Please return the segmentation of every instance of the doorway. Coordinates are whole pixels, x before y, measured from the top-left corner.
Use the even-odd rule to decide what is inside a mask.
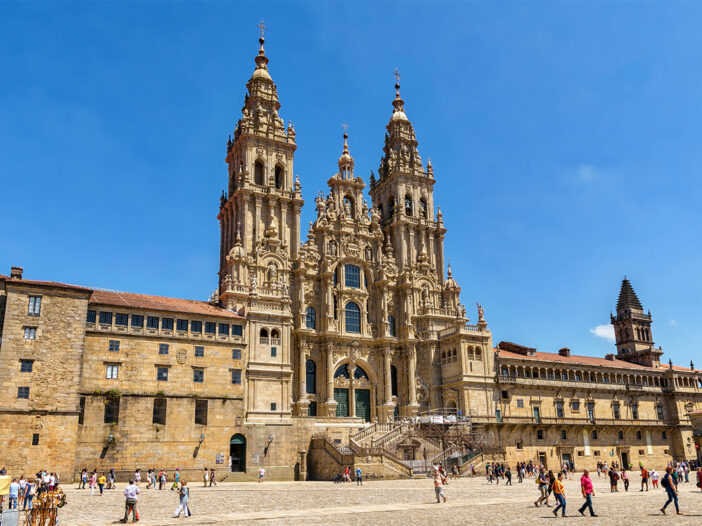
[[[241,434],[234,434],[230,440],[230,472],[246,472],[246,438]]]
[[[545,467],[546,468],[548,467],[547,462],[547,456],[545,452],[539,452],[538,455],[539,463]]]
[[[345,388],[334,388],[334,398],[337,403],[336,412],[335,416],[340,417],[349,417],[349,390]]]
[[[370,389],[356,389],[354,393],[355,397],[355,402],[356,416],[362,419],[367,422],[370,422],[371,418],[370,403]]]
[[[628,452],[623,451],[620,453],[621,461],[621,466],[625,469],[629,469],[630,464],[629,463],[629,456]]]

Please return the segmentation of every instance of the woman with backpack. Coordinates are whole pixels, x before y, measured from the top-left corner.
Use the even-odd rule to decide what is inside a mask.
[[[668,500],[660,510],[665,516],[667,506],[672,502],[674,502],[677,514],[680,515],[678,499],[678,494],[677,489],[674,483],[672,474],[673,468],[669,466],[666,468],[666,472],[661,482],[661,486],[665,489],[668,496]]]

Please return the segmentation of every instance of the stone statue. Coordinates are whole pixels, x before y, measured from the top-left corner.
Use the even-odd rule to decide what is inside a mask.
[[[485,321],[484,314],[484,309],[480,304],[476,302],[476,304],[478,312],[478,320],[479,322],[483,322]]]
[[[347,218],[352,218],[353,216],[351,206],[349,202],[345,200],[344,205],[344,211]]]
[[[250,286],[252,294],[257,292],[258,281],[256,276],[253,272],[251,275]]]
[[[328,251],[330,255],[335,256],[337,255],[337,247],[335,242],[334,241],[330,241],[328,244]]]

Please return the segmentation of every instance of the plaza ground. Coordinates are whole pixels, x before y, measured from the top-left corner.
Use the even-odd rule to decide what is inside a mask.
[[[676,517],[672,503],[668,509],[668,517],[658,511],[666,499],[665,491],[661,489],[640,493],[638,474],[633,474],[630,492],[610,493],[608,479],[593,477],[596,493],[594,504],[598,518],[582,518],[577,511],[583,501],[579,491],[579,475],[566,483],[569,519],[554,518],[550,508],[533,506],[538,492],[533,478],[510,486],[489,484],[482,477],[451,480],[445,490],[448,500],[447,504],[435,504],[432,479],[418,480],[368,481],[362,486],[324,482],[221,483],[215,488],[204,488],[196,482],[190,483],[192,518],[171,518],[178,504],[177,492],[168,490],[146,490],[142,483],[139,503],[140,525],[203,524],[269,524],[298,525],[439,524],[443,525],[464,524],[469,520],[478,524],[527,524],[543,520],[555,523],[569,523],[622,526],[622,521],[633,524],[653,524],[698,525],[702,523],[702,493],[693,482],[680,485],[680,505],[685,516]],[[92,526],[117,523],[124,510],[123,483],[115,490],[107,490],[104,496],[90,497],[89,490],[76,490],[74,485],[65,488],[69,504],[60,512],[61,525]]]

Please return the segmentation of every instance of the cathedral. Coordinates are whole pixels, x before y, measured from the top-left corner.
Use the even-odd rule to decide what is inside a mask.
[[[430,161],[424,163],[397,82],[377,173],[370,173],[368,204],[345,134],[336,170],[315,200],[316,217],[302,240],[300,220],[302,206],[301,181],[294,174],[296,134],[291,121],[286,126],[262,37],[241,114],[226,147],[227,183],[219,204],[220,244],[218,286],[208,301],[183,300],[26,279],[18,266],[0,280],[0,439],[19,454],[3,463],[29,473],[45,467],[71,479],[85,466],[128,474],[136,468],[165,467],[195,474],[207,466],[221,470],[219,480],[251,480],[263,465],[272,479],[326,479],[345,465],[360,465],[369,478],[421,476],[421,462],[451,461],[462,466],[470,462],[537,460],[554,467],[567,460],[583,468],[601,459],[662,465],[669,459],[693,458],[700,443],[687,415],[702,409],[702,371],[662,363],[652,338],[651,321],[628,280],[623,280],[615,314],[616,353],[600,358],[572,355],[567,347],[550,353],[507,341],[494,345],[481,305],[477,304],[477,322],[470,325],[460,288],[445,260],[443,241],[447,231],[433,199],[434,173]],[[425,426],[444,426],[439,442]]]

